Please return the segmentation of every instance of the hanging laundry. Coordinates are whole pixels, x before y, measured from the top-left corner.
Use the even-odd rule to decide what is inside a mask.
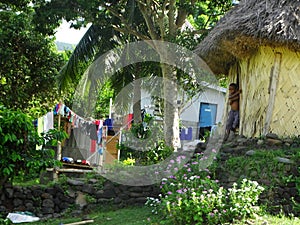
[[[112,136],[116,134],[115,133],[113,129],[113,120],[109,118],[107,120],[106,118],[103,124],[105,126],[107,126],[107,131],[108,135]]]
[[[59,107],[60,109],[60,104],[56,104],[56,105],[53,110],[54,115],[58,115]]]
[[[43,132],[45,133],[49,131],[49,130],[54,128],[54,119],[53,112],[48,112],[47,114],[43,116],[44,123],[43,126]]]
[[[90,136],[91,142],[90,148],[90,152],[94,153],[96,150],[96,143],[98,139],[97,130],[97,122],[95,121],[91,121],[93,122],[89,122],[88,127],[88,131]]]
[[[65,114],[64,112],[65,110],[65,105],[61,103],[59,105],[58,114],[62,116],[66,115]]]
[[[103,129],[103,122],[104,121],[100,120],[99,126],[97,134],[98,138],[97,143],[100,144],[102,143]]]
[[[180,136],[180,140],[192,140],[192,127],[187,128],[189,129],[183,128],[181,129]]]
[[[41,134],[43,133],[44,125],[44,118],[43,116],[39,118],[38,117],[38,122],[37,131],[39,136],[43,136]],[[38,146],[37,144],[36,149],[38,150],[42,149],[42,145]]]

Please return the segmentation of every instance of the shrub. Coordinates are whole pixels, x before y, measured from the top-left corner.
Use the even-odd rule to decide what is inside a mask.
[[[255,206],[258,200],[258,198],[263,189],[257,182],[251,181],[244,179],[240,185],[234,184],[232,188],[227,190],[222,187],[220,187],[218,181],[212,179],[212,172],[207,169],[201,170],[201,162],[203,158],[202,156],[198,159],[187,163],[175,174],[163,179],[160,187],[162,193],[159,199],[149,198],[146,204],[152,207],[154,212],[163,214],[167,221],[177,224],[217,224],[230,222],[234,219],[239,219],[251,217],[256,213],[259,212],[259,207]],[[170,165],[173,165],[173,171],[176,171],[179,159],[177,162],[170,162]]]
[[[29,174],[34,174],[42,169],[52,165],[56,162],[54,159],[54,151],[46,149],[36,150],[36,146],[45,145],[45,139],[39,136],[33,124],[33,119],[27,115],[18,110],[16,111],[8,109],[0,105],[0,176],[1,177],[0,184],[1,187],[5,182],[14,180],[13,179],[20,174],[24,177]],[[50,138],[48,134],[46,138]]]
[[[158,163],[164,160],[168,157],[173,153],[173,148],[166,146],[165,142],[163,139],[163,133],[162,124],[161,124],[154,120],[152,116],[146,114],[143,122],[132,124],[131,129],[127,131],[123,131],[122,136],[122,143],[119,147],[121,154],[120,158],[123,160],[130,158],[135,160],[135,165],[150,165]]]

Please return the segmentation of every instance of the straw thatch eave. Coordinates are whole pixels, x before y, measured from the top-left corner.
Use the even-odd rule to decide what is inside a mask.
[[[217,74],[227,74],[230,66],[238,60],[247,58],[256,52],[259,46],[267,45],[272,47],[283,46],[288,48],[293,51],[300,51],[300,0],[244,0],[227,13],[218,23],[205,39],[199,45],[195,51],[210,66],[211,70]]]

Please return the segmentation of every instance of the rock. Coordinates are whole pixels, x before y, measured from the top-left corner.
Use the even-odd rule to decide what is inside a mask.
[[[81,186],[85,183],[83,181],[71,179],[67,179],[67,183],[70,185],[77,186]]]
[[[81,216],[83,212],[81,211],[83,210],[74,210],[73,212],[72,210],[71,216],[73,217],[77,217]]]
[[[43,200],[42,206],[48,208],[53,208],[54,206],[54,202],[50,199],[47,199]]]
[[[242,153],[246,151],[247,149],[248,151],[248,147],[242,146],[238,146],[234,148],[234,153]]]
[[[50,194],[48,193],[44,193],[40,196],[44,199],[51,199],[54,197]]]
[[[92,184],[95,184],[99,182],[99,180],[97,179],[92,179],[94,178],[88,180],[88,182]]]
[[[53,196],[57,193],[58,190],[56,188],[52,187],[48,188],[46,188],[45,192],[48,193]]]
[[[281,163],[290,164],[294,164],[294,161],[293,161],[289,159],[280,157],[276,157],[275,159],[279,162]]]
[[[67,193],[68,195],[68,197],[73,198],[77,197],[76,196],[76,192],[74,190],[70,189],[69,189]]]
[[[266,138],[275,139],[279,140],[277,139],[279,139],[277,134],[272,133],[268,133],[266,136]]]
[[[13,203],[14,207],[17,207],[23,204],[23,201],[21,199],[17,199],[17,198],[13,200]]]
[[[139,193],[143,192],[143,188],[139,186],[133,186],[135,187],[130,187],[129,186],[128,191],[133,192],[141,192]]]
[[[81,192],[77,192],[77,196],[75,202],[75,203],[81,207],[81,208],[87,205],[86,197],[85,194],[84,194]]]
[[[142,197],[144,194],[140,192],[130,192],[127,194],[131,197],[135,198]]]
[[[283,144],[287,147],[290,147],[291,144],[287,142],[286,142]]]
[[[120,204],[122,201],[122,199],[118,197],[117,196],[114,200],[115,205],[116,204]]]
[[[14,193],[14,192],[12,188],[6,188],[5,191],[8,197],[8,198],[12,198]]]
[[[43,191],[39,188],[41,187],[33,187],[32,189],[32,193],[35,198],[40,197],[43,193]]]
[[[247,141],[247,139],[243,137],[238,137],[240,138],[237,138],[236,142],[240,145],[244,145]]]
[[[0,213],[6,212],[7,210],[5,206],[0,205]]]
[[[260,139],[257,141],[257,145],[259,145],[259,146],[264,144],[264,140]]]
[[[93,194],[95,190],[93,186],[94,185],[88,184],[84,184],[82,188],[82,191],[89,194]]]
[[[283,142],[280,140],[271,138],[267,138],[267,144],[270,145],[281,145]]]
[[[286,138],[285,140],[284,138],[284,142],[290,144],[290,145],[293,144],[294,140],[290,138]]]
[[[222,150],[224,153],[233,153],[234,149],[229,147],[230,148],[227,147]]]
[[[18,191],[14,193],[14,197],[22,199],[25,199],[26,198],[26,194],[25,196],[24,194],[21,190],[21,192]]]
[[[250,150],[246,152],[245,155],[250,156],[254,155],[256,152],[257,151],[251,150]]]

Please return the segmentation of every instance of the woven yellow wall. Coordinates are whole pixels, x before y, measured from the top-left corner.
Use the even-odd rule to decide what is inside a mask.
[[[279,48],[275,50],[282,53],[282,59],[278,85],[276,93],[276,100],[271,124],[270,129],[271,132],[284,136],[298,136],[300,133],[300,52],[295,53],[283,48]]]
[[[275,133],[281,136],[293,136],[299,134],[300,122],[300,110],[297,111],[300,107],[300,53],[295,53],[283,48],[279,48],[261,47],[256,54],[249,59],[240,61],[239,64],[240,70],[239,81],[239,85],[242,91],[240,106],[240,133],[248,137],[257,137],[263,134],[264,127],[266,122],[266,113],[269,102],[269,89],[271,72],[274,65],[275,55],[278,52],[282,54],[281,63],[279,73],[279,78],[276,91],[274,107],[269,132]],[[231,69],[229,75],[229,82],[237,82],[237,76],[238,66],[234,65]]]

